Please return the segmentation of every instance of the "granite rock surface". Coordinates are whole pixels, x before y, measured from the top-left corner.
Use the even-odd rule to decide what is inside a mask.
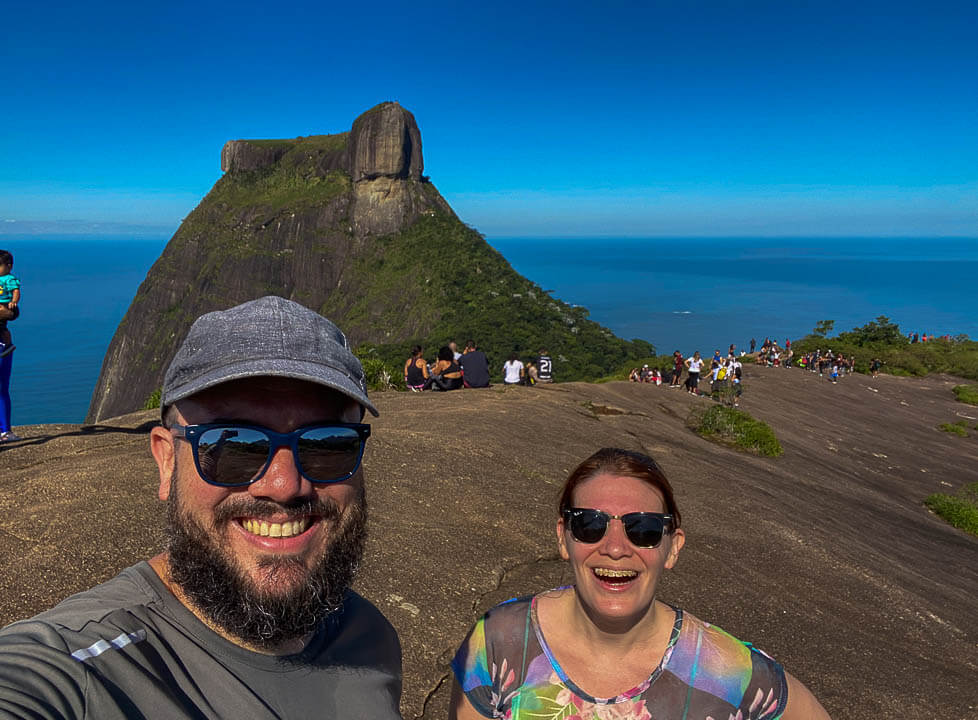
[[[746,455],[698,437],[686,428],[686,417],[711,401],[662,387],[620,383],[495,388],[447,393],[380,393],[365,462],[371,533],[358,588],[390,618],[402,636],[405,678],[402,710],[406,718],[445,718],[451,681],[447,663],[475,618],[498,601],[567,583],[571,575],[558,557],[554,534],[558,489],[571,468],[598,447],[613,445],[642,450],[656,457],[676,489],[687,539],[677,567],[665,576],[658,595],[768,651],[813,690],[834,717],[860,719],[978,718],[978,539],[948,526],[921,503],[926,496],[978,481],[978,436],[962,438],[937,430],[939,424],[978,414],[952,399],[953,378],[852,377],[832,385],[805,371],[746,367],[744,408],[773,427],[785,450],[779,459]],[[163,548],[163,509],[156,499],[157,473],[148,450],[147,433],[156,415],[146,411],[87,426],[65,425],[17,427],[24,441],[0,447],[0,623],[29,616]]]

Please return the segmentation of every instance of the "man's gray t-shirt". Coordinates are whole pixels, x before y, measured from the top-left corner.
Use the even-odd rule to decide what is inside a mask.
[[[350,590],[341,609],[332,614],[301,653],[283,658],[242,649],[208,628],[174,597],[147,563],[143,562],[125,570],[110,581],[69,598],[48,611],[0,630],[0,718],[234,718],[240,720],[259,718],[399,718],[401,655],[396,632],[376,607]]]

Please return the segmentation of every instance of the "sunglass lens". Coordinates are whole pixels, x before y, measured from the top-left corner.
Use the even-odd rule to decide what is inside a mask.
[[[248,428],[229,426],[211,428],[203,432],[198,441],[198,463],[201,474],[209,482],[220,485],[238,485],[250,482],[263,470],[269,456],[270,440],[263,432]]]
[[[608,525],[609,518],[603,513],[593,510],[572,510],[570,518],[570,530],[575,539],[583,543],[596,543],[603,537]]]
[[[638,547],[649,548],[657,547],[661,541],[664,530],[663,520],[657,516],[641,513],[627,515],[622,518],[627,538],[634,545]]]
[[[298,438],[299,461],[304,475],[315,482],[337,482],[348,478],[356,469],[361,458],[363,442],[359,433],[353,428],[334,427],[310,428]]]

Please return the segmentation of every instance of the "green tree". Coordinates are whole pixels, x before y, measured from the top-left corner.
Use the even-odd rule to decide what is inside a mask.
[[[851,332],[841,334],[840,338],[861,346],[869,344],[896,344],[903,345],[907,342],[898,325],[892,322],[885,316],[879,316],[876,320],[868,323],[863,326],[854,328]]]
[[[833,330],[835,322],[834,320],[819,320],[812,331],[812,335],[816,337],[826,337]]]

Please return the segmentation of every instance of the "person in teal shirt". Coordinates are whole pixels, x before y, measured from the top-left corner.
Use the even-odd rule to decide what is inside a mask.
[[[8,251],[0,249],[0,358],[8,355],[14,348],[11,341],[11,337],[6,321],[15,319],[19,316],[20,288],[20,281],[11,273],[13,266],[13,255]]]
[[[14,347],[6,321],[15,319],[19,316],[20,282],[11,272],[13,267],[13,255],[8,251],[0,249],[0,443],[13,441],[19,439],[11,430],[11,402],[9,386],[12,369],[12,353]]]

